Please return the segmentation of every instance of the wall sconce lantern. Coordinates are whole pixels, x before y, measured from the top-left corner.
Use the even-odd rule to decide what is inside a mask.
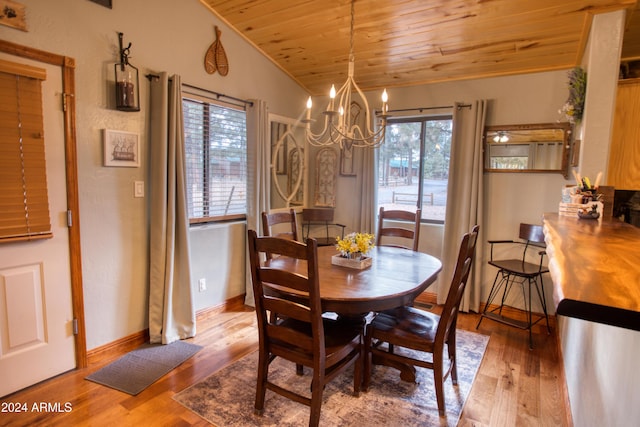
[[[139,88],[138,69],[129,63],[129,56],[131,44],[130,42],[126,48],[123,48],[123,33],[119,32],[120,63],[115,64],[115,81],[116,103],[116,109],[123,111],[140,111],[139,96]]]

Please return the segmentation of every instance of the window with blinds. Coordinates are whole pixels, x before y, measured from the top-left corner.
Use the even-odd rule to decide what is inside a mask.
[[[46,78],[45,70],[29,66],[0,61],[0,131],[0,242],[5,242],[40,239],[52,237],[49,211],[45,156],[41,81]]]
[[[184,97],[183,102],[187,180],[188,210],[190,222],[194,223],[245,218],[247,209],[246,193],[247,189],[247,166],[246,115],[245,110],[219,105],[205,99],[188,98]]]

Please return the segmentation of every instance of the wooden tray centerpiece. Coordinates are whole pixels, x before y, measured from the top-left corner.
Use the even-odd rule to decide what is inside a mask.
[[[372,258],[364,256],[359,258],[350,258],[344,257],[340,254],[332,255],[332,264],[345,267],[357,269],[364,269],[372,265]]]
[[[374,235],[366,233],[354,233],[349,234],[342,239],[337,238],[336,249],[341,253],[332,256],[332,264],[345,267],[357,269],[364,269],[372,266],[372,258],[366,255],[374,246]]]

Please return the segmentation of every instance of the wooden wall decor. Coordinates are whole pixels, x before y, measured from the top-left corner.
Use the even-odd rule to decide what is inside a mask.
[[[216,39],[210,46],[205,54],[204,65],[205,69],[208,74],[212,74],[217,71],[221,76],[225,76],[228,74],[229,68],[228,60],[223,46],[220,39],[221,37],[221,30],[216,26],[214,27]]]
[[[27,32],[27,29],[25,15],[25,6],[17,2],[10,0],[0,0],[0,24]]]
[[[333,148],[325,147],[318,151],[316,158],[316,175],[315,198],[315,206],[336,207],[337,172],[338,153]]]

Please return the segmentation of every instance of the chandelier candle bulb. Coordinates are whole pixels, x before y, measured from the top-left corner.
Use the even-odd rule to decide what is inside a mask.
[[[384,89],[382,95],[382,114],[386,114],[388,109],[387,100],[388,102],[388,95],[386,91],[386,89]]]
[[[308,123],[311,120],[310,115],[311,115],[312,101],[311,97],[309,97],[306,104],[307,110],[306,115],[306,119]]]
[[[330,91],[330,95],[329,93],[330,99],[329,110],[332,111],[334,111],[334,102],[336,95],[336,90],[334,85],[332,84]]]

